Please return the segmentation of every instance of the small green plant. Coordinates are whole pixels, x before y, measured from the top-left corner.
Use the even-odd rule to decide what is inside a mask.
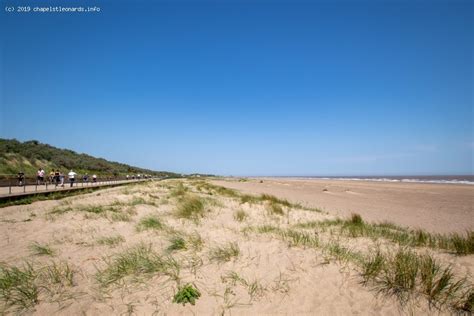
[[[235,212],[233,217],[236,221],[241,222],[245,220],[248,216],[248,215],[245,211],[241,210],[239,210]]]
[[[143,218],[142,218],[137,225],[137,229],[138,231],[151,230],[159,230],[163,228],[163,225],[158,217],[151,215],[148,216]]]
[[[54,255],[54,251],[50,246],[46,244],[43,245],[39,244],[41,243],[35,242],[31,244],[29,248],[34,255],[43,256],[52,256]]]
[[[196,300],[201,296],[201,294],[197,288],[193,285],[191,284],[187,284],[179,288],[173,299],[173,302],[176,303],[185,305],[186,303],[190,303],[191,305],[195,305]]]
[[[238,257],[240,253],[240,249],[237,243],[233,242],[231,242],[226,245],[213,248],[210,252],[209,257],[211,261],[224,262],[230,261],[233,258]]]
[[[175,236],[170,239],[170,244],[167,249],[170,251],[182,250],[186,249],[186,242],[182,237],[178,236]]]

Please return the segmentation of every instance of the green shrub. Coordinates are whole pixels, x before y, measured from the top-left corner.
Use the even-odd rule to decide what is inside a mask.
[[[190,303],[191,305],[195,305],[196,300],[201,296],[201,294],[197,288],[193,285],[191,284],[187,284],[179,288],[173,299],[173,303],[183,304],[183,307],[186,303]]]

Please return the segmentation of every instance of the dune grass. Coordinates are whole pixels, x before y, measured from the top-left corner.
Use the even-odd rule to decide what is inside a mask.
[[[173,197],[177,198],[185,196],[189,190],[182,182],[178,182],[178,184],[174,187],[171,189],[170,196]]]
[[[197,196],[185,196],[180,202],[177,207],[175,211],[175,215],[179,218],[183,218],[198,221],[205,215],[204,203],[203,199]]]
[[[154,215],[148,215],[148,216],[141,218],[136,227],[137,231],[154,230],[160,230],[164,228],[164,226],[161,221],[160,218]]]
[[[4,265],[0,265],[0,302],[2,303],[0,307],[0,313],[7,313],[12,311],[16,314],[23,314],[39,303],[41,292],[47,297],[63,293],[69,287],[74,286],[74,282],[75,270],[66,262],[54,262],[43,267],[36,267],[31,263],[26,262],[20,267]]]
[[[220,263],[227,262],[239,256],[240,254],[240,249],[237,243],[233,242],[229,242],[228,244],[212,248],[209,253],[209,257],[210,261],[214,261]]]
[[[241,222],[248,218],[248,214],[245,211],[241,210],[237,210],[236,212],[235,210],[233,217],[236,221]]]
[[[267,205],[267,209],[270,214],[275,215],[284,215],[284,211],[281,205],[277,203],[273,202],[269,202]]]
[[[22,267],[16,267],[0,266],[0,300],[5,304],[5,309],[14,308],[17,312],[31,308],[38,303],[39,287],[34,283],[37,277],[37,273],[31,264],[27,263]]]
[[[121,235],[117,235],[113,236],[102,237],[96,240],[99,245],[106,245],[112,247],[114,247],[121,243],[125,241],[125,238]]]
[[[138,281],[144,277],[156,274],[175,276],[179,273],[179,264],[172,257],[166,256],[161,256],[152,249],[150,245],[140,244],[131,248],[130,248],[123,252],[115,255],[108,259],[105,259],[106,267],[103,269],[98,271],[96,278],[101,287],[107,287],[114,284],[118,284],[127,277],[132,277],[132,281]]]
[[[33,242],[29,247],[31,252],[35,255],[40,256],[54,256],[55,252],[48,244],[41,244],[37,242]]]
[[[472,312],[474,293],[473,285],[468,282],[466,278],[459,278],[453,274],[451,266],[444,266],[439,263],[431,256],[427,254],[419,254],[407,247],[399,247],[396,252],[383,252],[378,248],[370,255],[345,247],[337,241],[321,242],[316,235],[311,235],[307,232],[294,229],[285,229],[270,225],[246,227],[243,232],[254,232],[274,235],[288,242],[291,246],[308,247],[318,249],[341,262],[353,264],[360,273],[362,279],[361,283],[372,288],[378,293],[390,296],[395,296],[403,305],[411,298],[418,296],[425,296],[431,305],[439,309],[446,307],[456,312]],[[354,215],[349,221],[354,225],[364,225],[360,216]]]
[[[308,228],[325,230],[333,227],[337,229],[337,234],[348,237],[366,237],[374,239],[383,238],[403,246],[420,247],[427,247],[435,249],[442,249],[453,252],[458,255],[463,255],[474,254],[474,231],[469,231],[463,235],[455,233],[448,235],[434,234],[419,229],[415,230],[398,226],[391,223],[366,223],[358,214],[354,214],[347,220],[342,219],[319,221],[315,221],[297,224],[295,228]]]
[[[428,254],[420,255],[410,249],[404,248],[399,248],[398,252],[382,254],[379,250],[374,255],[370,256],[361,264],[362,270],[363,283],[366,284],[370,283],[377,292],[382,294],[395,296],[403,303],[407,302],[412,296],[419,295],[425,296],[428,300],[431,306],[438,308],[445,306],[449,306],[456,310],[467,310],[472,311],[472,304],[469,308],[469,293],[472,293],[473,287],[469,284],[465,278],[460,279],[455,277],[450,266],[443,266]]]
[[[170,244],[169,245],[167,249],[169,251],[174,251],[183,250],[187,249],[186,241],[183,237],[179,236],[173,236],[169,241]]]

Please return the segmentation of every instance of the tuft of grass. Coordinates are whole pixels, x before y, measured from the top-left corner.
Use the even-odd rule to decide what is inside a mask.
[[[236,221],[241,222],[245,220],[248,216],[248,215],[245,211],[241,210],[239,210],[235,212],[233,216]]]
[[[204,207],[204,203],[202,199],[196,196],[189,196],[182,199],[175,212],[176,216],[179,218],[191,219],[197,221],[204,216],[205,212]]]
[[[417,276],[419,269],[420,261],[417,255],[413,251],[401,248],[393,257],[387,260],[387,264],[383,267],[381,275],[376,280],[378,292],[396,296],[402,302],[406,302],[415,289],[417,282]]]
[[[177,275],[176,271],[179,271],[179,264],[171,257],[162,257],[152,250],[150,245],[139,244],[106,260],[106,268],[97,272],[96,278],[98,282],[103,288],[121,282],[125,277],[133,276],[135,281],[144,276],[159,273],[166,275]]]
[[[139,222],[136,227],[138,231],[151,230],[159,230],[163,228],[163,225],[158,217],[153,215],[149,215],[149,216],[142,218]]]
[[[34,242],[29,246],[30,250],[34,255],[43,256],[54,256],[55,252],[49,245],[45,244],[43,245],[37,242]]]
[[[385,258],[380,249],[377,249],[375,253],[367,258],[363,263],[362,266],[362,270],[361,274],[363,278],[363,284],[366,284],[371,280],[375,278],[380,274],[386,263]]]
[[[454,249],[457,254],[462,255],[474,254],[474,231],[467,231],[465,236],[460,235],[456,233],[450,236],[450,240]]]
[[[170,251],[183,250],[184,250],[187,248],[185,239],[179,236],[175,236],[170,239],[170,244],[167,249]]]
[[[203,247],[204,243],[204,240],[203,240],[201,235],[197,232],[193,232],[195,233],[190,234],[187,239],[188,239],[187,242],[190,246],[190,248],[194,249],[196,251],[201,251]]]
[[[46,285],[49,292],[55,294],[59,292],[62,287],[69,286],[74,286],[74,279],[75,271],[67,262],[63,262],[57,263],[53,262],[52,264],[44,268],[40,275],[40,282],[42,282],[42,288]],[[53,291],[53,287],[55,288]]]
[[[215,261],[220,263],[225,262],[227,262],[239,256],[240,254],[240,249],[237,243],[233,242],[231,242],[226,245],[216,247],[211,249],[209,254],[209,258],[211,261]]]
[[[270,214],[279,215],[284,215],[284,213],[283,209],[279,204],[272,202],[270,202],[267,206],[267,208]]]
[[[171,191],[170,196],[173,197],[184,197],[188,191],[188,188],[181,182],[179,182],[176,187],[174,187]]]
[[[179,287],[179,288],[173,299],[173,303],[183,304],[183,307],[186,303],[190,303],[191,305],[195,305],[196,300],[201,296],[201,294],[197,288],[192,284],[186,284],[186,285]]]
[[[1,314],[14,311],[14,314],[23,314],[39,303],[39,298],[42,293],[51,297],[57,294],[62,294],[65,290],[65,288],[74,286],[74,280],[75,270],[66,262],[53,263],[41,268],[36,268],[30,263],[26,263],[21,267],[0,265],[0,302],[2,302]]]
[[[421,292],[426,295],[430,303],[431,304],[439,307],[443,305],[458,292],[460,291],[464,284],[464,280],[454,281],[454,276],[451,270],[451,267],[442,268],[435,259],[428,255],[421,257],[419,269],[420,269]]]
[[[10,267],[2,265],[0,267],[0,299],[4,304],[6,309],[13,308],[18,312],[26,310],[32,307],[38,303],[39,288],[35,283],[37,273],[34,269],[31,264],[27,263],[22,268],[14,267]]]
[[[354,225],[363,225],[364,223],[364,222],[361,216],[358,214],[353,213],[352,215],[351,213],[351,217],[349,221],[349,222]]]
[[[106,245],[112,247],[114,247],[121,243],[125,241],[124,237],[120,235],[118,235],[114,236],[102,237],[97,240],[97,243],[101,245]]]
[[[254,300],[257,297],[262,297],[267,288],[262,285],[258,280],[251,281],[251,282],[242,277],[235,271],[230,271],[225,275],[221,277],[222,282],[229,282],[233,286],[239,284],[245,287],[250,297],[250,301]]]

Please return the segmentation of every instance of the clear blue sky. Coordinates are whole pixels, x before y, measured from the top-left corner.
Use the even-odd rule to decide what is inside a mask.
[[[98,14],[6,14],[4,5],[27,3],[32,6],[41,4],[74,5],[79,1],[2,0],[0,19],[1,57],[1,86],[0,138],[35,139],[61,147],[143,167],[189,173],[196,172],[229,175],[335,175],[472,174],[474,142],[473,123],[473,77],[474,1],[469,1],[260,1],[92,1],[103,10]]]

